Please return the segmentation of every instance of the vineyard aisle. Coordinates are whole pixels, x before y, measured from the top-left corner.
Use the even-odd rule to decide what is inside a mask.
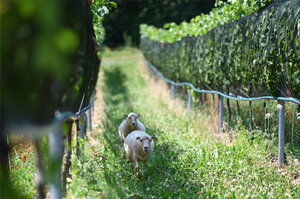
[[[195,111],[190,115],[183,102],[171,99],[171,95],[165,84],[157,78],[151,78],[143,62],[143,57],[139,50],[129,49],[123,51],[105,52],[102,61],[98,84],[93,121],[93,132],[88,134],[88,144],[85,144],[85,156],[83,161],[79,161],[76,156],[72,156],[72,178],[68,179],[68,187],[67,198],[216,198],[233,197],[240,198],[297,198],[300,194],[299,173],[300,169],[299,160],[293,160],[291,164],[279,169],[270,155],[277,152],[276,143],[257,135],[251,141],[251,134],[245,130],[238,132],[231,143],[228,136],[215,133],[217,124],[209,110]],[[135,112],[141,114],[140,120],[144,123],[148,134],[156,136],[154,152],[146,167],[145,178],[141,179],[132,176],[130,170],[130,163],[124,157],[125,152],[118,136],[118,126],[124,118],[124,113]]]

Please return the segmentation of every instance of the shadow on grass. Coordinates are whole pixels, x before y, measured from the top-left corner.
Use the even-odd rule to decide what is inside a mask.
[[[173,198],[179,196],[183,198],[195,197],[199,196],[199,193],[203,186],[196,181],[197,176],[194,163],[193,154],[188,154],[187,161],[184,163],[180,157],[185,154],[185,150],[166,138],[163,132],[157,129],[149,127],[147,131],[149,135],[153,135],[158,138],[155,142],[155,148],[152,156],[146,166],[145,175],[143,179],[136,178],[136,176],[132,176],[131,173],[130,164],[128,160],[123,158],[124,154],[124,150],[119,140],[107,135],[110,132],[105,132],[105,139],[112,144],[110,150],[114,150],[117,165],[115,169],[108,168],[111,164],[111,160],[105,160],[104,165],[104,170],[107,171],[106,180],[107,183],[113,191],[120,198],[126,198],[130,197],[137,198]],[[142,164],[140,164],[140,169],[142,169]],[[110,125],[108,129],[112,129]]]
[[[122,71],[118,65],[114,65],[104,69],[104,81],[103,92],[105,104],[107,105],[105,110],[106,118],[103,136],[109,146],[105,148],[107,157],[103,161],[106,182],[110,189],[109,191],[120,198],[145,198],[174,197],[178,196],[185,197],[194,197],[198,195],[202,185],[198,184],[191,180],[194,173],[193,169],[184,169],[186,164],[179,159],[184,150],[171,141],[165,137],[165,133],[159,129],[148,126],[146,130],[149,135],[153,135],[158,138],[155,142],[155,147],[153,155],[150,159],[146,167],[145,175],[145,179],[138,179],[132,176],[130,170],[130,164],[128,160],[124,158],[125,153],[118,134],[118,127],[124,118],[122,114],[136,111],[130,102],[132,100],[126,86],[126,81],[130,81],[128,76]],[[140,168],[143,168],[141,163]]]
[[[104,93],[103,92],[103,97],[106,105],[106,109],[104,110],[107,120],[104,127],[105,131],[103,132],[103,136],[107,143],[110,149],[105,149],[112,151],[115,158],[122,160],[122,148],[121,141],[118,134],[118,128],[120,124],[124,118],[123,114],[133,111],[132,106],[129,99],[129,95],[128,90],[125,84],[128,78],[125,73],[121,70],[119,65],[112,65],[103,70],[104,74],[104,85],[102,89]],[[125,198],[124,192],[120,186],[118,181],[119,179],[117,176],[115,171],[113,171],[113,174],[106,172],[111,170],[108,165],[110,165],[110,161],[107,156],[104,160],[105,179],[108,186],[113,190],[114,194],[117,194],[119,198]]]
[[[115,105],[122,103],[129,103],[128,90],[126,86],[125,87],[125,82],[127,78],[123,71],[121,71],[118,67],[118,65],[113,65],[109,68],[104,70],[104,82],[105,86],[103,88],[104,93],[108,93],[104,96],[104,101],[106,102],[108,106]]]
[[[103,134],[106,140],[110,146],[115,155],[117,155],[119,150],[121,141],[120,141],[118,133],[118,128],[124,117],[123,115],[133,110],[132,106],[130,102],[128,90],[125,84],[126,81],[128,81],[128,78],[125,73],[121,70],[119,65],[113,65],[108,68],[104,68],[104,85],[103,87],[105,104],[107,105],[104,111],[107,119],[105,122],[105,130]]]

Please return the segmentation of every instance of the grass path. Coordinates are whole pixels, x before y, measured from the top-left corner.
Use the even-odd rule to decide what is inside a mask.
[[[252,141],[249,131],[242,130],[238,133],[233,142],[229,143],[227,136],[215,134],[214,118],[207,110],[195,111],[189,115],[183,103],[170,98],[170,94],[165,84],[156,79],[150,78],[143,63],[142,55],[136,49],[129,52],[111,52],[103,57],[97,91],[97,96],[93,121],[94,131],[87,137],[90,147],[86,147],[86,153],[83,161],[79,161],[76,156],[72,156],[72,177],[69,181],[67,198],[228,198],[300,198],[300,186],[298,182],[299,168],[299,161],[282,169],[278,168],[269,158],[270,152],[276,153],[276,144],[271,140],[264,139],[258,133]],[[131,111],[141,113],[141,121],[145,124],[148,134],[156,136],[154,153],[147,165],[144,179],[140,179],[131,175],[129,162],[123,158],[124,151],[119,139],[117,130],[120,123],[123,119],[123,115]]]

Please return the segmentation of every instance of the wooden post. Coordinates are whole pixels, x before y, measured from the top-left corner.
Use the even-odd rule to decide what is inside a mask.
[[[218,94],[219,98],[219,132],[223,132],[224,130],[223,126],[224,110],[223,96],[219,95]]]

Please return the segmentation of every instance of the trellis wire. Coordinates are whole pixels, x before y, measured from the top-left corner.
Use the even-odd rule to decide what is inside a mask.
[[[284,134],[285,128],[284,130],[285,124],[285,101],[287,101],[300,105],[300,101],[297,99],[290,97],[278,97],[268,96],[254,97],[250,98],[250,97],[246,98],[239,96],[235,97],[230,95],[233,95],[231,94],[226,94],[219,91],[214,90],[210,90],[198,89],[192,84],[187,82],[182,82],[178,83],[171,80],[167,78],[150,62],[145,58],[146,59],[144,59],[148,66],[150,66],[152,70],[156,72],[164,81],[174,86],[189,86],[189,96],[192,88],[195,92],[202,93],[209,93],[218,94],[219,96],[219,130],[223,132],[223,111],[224,113],[223,97],[234,100],[246,101],[265,100],[265,99],[272,100],[279,100],[280,104],[279,109],[279,127],[278,131],[279,135],[279,150],[278,154],[279,164],[285,163],[284,162]],[[190,102],[190,96],[189,98],[189,104]]]
[[[164,76],[161,72],[156,69],[149,61],[145,59],[145,60],[148,64],[157,74],[159,74],[162,79],[166,82],[171,84],[175,86],[188,86],[195,91],[199,93],[210,93],[217,94],[222,96],[233,100],[246,101],[253,101],[266,99],[269,100],[274,100],[287,101],[300,105],[300,100],[290,97],[281,97],[267,96],[255,97],[247,98],[240,96],[235,97],[233,94],[229,93],[230,94],[219,92],[221,91],[211,90],[199,89],[194,86],[193,84],[186,82],[182,82],[178,83],[171,80],[165,77]]]
[[[61,112],[56,113],[54,118],[49,125],[43,126],[38,126],[27,124],[15,126],[9,126],[8,128],[9,134],[26,134],[35,135],[48,134],[49,138],[49,149],[50,165],[54,172],[50,179],[50,199],[57,199],[62,198],[62,193],[61,170],[61,164],[62,164],[61,160],[63,156],[63,146],[62,127],[64,120],[70,120],[75,121],[79,119],[84,120],[86,111],[91,111],[91,104],[95,103],[92,96],[89,104],[85,108],[81,109],[83,103],[84,97],[83,97],[79,109],[75,114],[69,111]],[[86,130],[85,120],[80,127],[80,136],[83,140],[85,136],[85,128]],[[38,171],[39,174],[42,173],[39,169]],[[83,144],[80,148],[84,148]],[[42,178],[44,176],[38,176]],[[43,181],[45,179],[39,179]],[[83,156],[83,152],[81,155]]]
[[[299,31],[297,31],[297,25],[299,20],[300,0],[276,0],[263,8],[239,19],[216,27],[202,34],[195,36],[191,33],[175,42],[164,40],[167,38],[171,38],[154,29],[142,28],[141,35],[141,48],[146,58],[160,70],[165,72],[169,78],[178,81],[190,82],[197,86],[203,87],[206,83],[218,91],[227,91],[227,89],[234,93],[238,93],[236,89],[245,90],[250,97],[259,97],[265,95],[280,96],[278,89],[282,78],[288,86],[288,95],[299,99],[299,75],[297,75],[298,63],[297,56],[297,43],[296,39],[299,35]],[[276,55],[283,50],[285,52],[282,58]],[[168,34],[175,36],[176,34],[170,28]]]

